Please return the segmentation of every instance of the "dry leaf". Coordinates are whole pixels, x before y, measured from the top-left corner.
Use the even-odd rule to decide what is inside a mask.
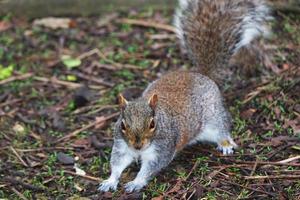
[[[85,171],[81,169],[75,164],[73,168],[75,169],[75,172],[77,175],[84,176],[86,175],[86,172]]]
[[[12,27],[11,23],[10,23],[7,21],[0,21],[0,32],[2,32],[7,30]]]
[[[247,119],[251,118],[256,111],[256,109],[251,108],[247,110],[242,112],[241,115],[241,116],[243,119]]]
[[[161,194],[161,196],[152,198],[151,200],[164,200],[164,198]]]
[[[46,18],[38,19],[34,20],[33,25],[37,25],[42,26],[53,29],[57,29],[60,28],[65,29],[70,28],[71,23],[71,19],[67,18],[62,18],[48,17]]]
[[[95,126],[96,129],[101,129],[103,126],[104,128],[104,126],[106,122],[106,118],[103,116],[99,116],[101,117],[96,117],[96,120],[97,124]]]

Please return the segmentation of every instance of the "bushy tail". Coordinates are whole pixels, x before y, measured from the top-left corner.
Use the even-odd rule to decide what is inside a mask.
[[[179,0],[179,7],[176,12],[174,21],[178,36],[184,49],[200,71],[202,73],[217,81],[224,80],[226,76],[226,68],[228,68],[228,63],[233,54],[238,51],[241,47],[248,45],[253,40],[259,36],[268,34],[268,29],[265,22],[270,19],[268,7],[265,5],[263,0]]]

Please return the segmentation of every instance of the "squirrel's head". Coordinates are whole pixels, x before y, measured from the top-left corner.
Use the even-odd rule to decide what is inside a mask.
[[[156,94],[152,95],[149,99],[141,99],[134,101],[128,102],[120,93],[119,98],[119,103],[121,111],[121,122],[118,127],[123,137],[129,146],[135,149],[139,150],[148,146],[151,142],[155,134],[156,125],[155,116],[155,109],[157,105],[158,98]]]

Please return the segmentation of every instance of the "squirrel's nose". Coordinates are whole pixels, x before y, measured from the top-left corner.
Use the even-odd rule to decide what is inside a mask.
[[[140,150],[142,147],[142,145],[138,144],[134,146],[136,148],[134,149]]]

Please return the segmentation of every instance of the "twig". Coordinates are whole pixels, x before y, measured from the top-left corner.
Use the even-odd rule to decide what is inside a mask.
[[[31,77],[34,75],[31,73],[27,73],[25,74],[20,75],[16,76],[15,76],[5,79],[1,81],[0,80],[0,85],[2,85],[18,80],[23,80]]]
[[[293,157],[277,162],[280,163],[288,163],[298,159],[300,159],[300,155]]]
[[[244,179],[248,180],[263,179],[300,179],[300,175],[272,175],[270,176],[244,176]]]
[[[91,111],[86,114],[83,115],[89,115],[101,112],[102,111],[105,109],[113,108],[117,108],[119,106],[117,105],[106,105],[108,106],[104,106],[97,109]]]
[[[175,33],[176,30],[175,27],[171,26],[172,25],[161,24],[156,22],[152,22],[143,20],[131,19],[125,18],[121,18],[123,19],[118,20],[118,22],[127,24],[140,26],[153,28],[158,29],[164,30]]]
[[[93,105],[87,106],[74,110],[72,114],[78,114],[85,113],[90,110],[93,110],[92,113],[97,113],[105,109],[115,108],[119,106],[117,105],[100,105],[96,104],[98,105]],[[97,111],[94,111],[95,110]]]
[[[25,196],[13,187],[11,187],[11,190],[18,195],[20,199],[27,200],[28,200]]]
[[[44,148],[28,149],[16,149],[17,151],[22,152],[30,152],[45,151],[60,150],[74,150],[74,148],[70,147],[44,147]]]
[[[176,38],[176,36],[172,34],[154,34],[147,36],[150,38],[148,39],[157,40],[163,40],[168,39],[172,40]]]
[[[81,132],[86,130],[100,123],[102,123],[118,115],[119,115],[118,111],[117,113],[114,113],[108,116],[103,118],[103,120],[99,121],[95,121],[85,126],[70,133],[65,136],[62,137],[56,140],[54,143],[58,143],[76,136],[77,135]]]
[[[125,64],[117,63],[107,58],[106,55],[97,48],[94,49],[84,53],[76,58],[81,60],[91,56],[95,54],[99,56],[100,58],[106,62],[111,64],[114,65],[114,68],[121,69],[127,68],[128,69],[137,70],[141,70],[141,68],[137,66],[129,64]],[[92,65],[94,66],[100,67],[101,65],[100,63],[99,66],[98,66],[97,62],[93,62]],[[112,67],[111,69],[113,69]]]
[[[250,176],[254,176],[253,175],[255,172],[257,168],[258,162],[258,158],[257,158],[254,165],[252,170],[250,174]],[[248,185],[248,184],[247,183],[247,185]]]
[[[83,85],[78,83],[76,83],[65,81],[60,80],[55,77],[50,78],[40,77],[35,76],[34,79],[35,80],[48,83],[51,82],[53,84],[61,85],[64,86],[74,89],[78,88],[83,87]],[[98,90],[103,89],[103,86],[89,85],[88,87],[92,89]]]
[[[14,179],[16,178],[8,177],[4,177],[4,180],[10,182],[12,184],[16,185],[20,185],[24,187],[26,189],[32,190],[35,191],[45,191],[44,189],[30,184],[24,182],[20,180]]]
[[[81,177],[91,180],[95,181],[100,182],[102,179],[87,175],[83,175],[77,174],[74,172],[66,170],[64,170],[65,173]]]
[[[20,102],[23,100],[21,99],[14,99],[14,100],[3,102],[5,103],[0,104],[0,108],[6,106],[16,103]]]
[[[86,75],[82,73],[78,72],[74,72],[74,76],[75,75],[81,78],[94,82],[98,84],[104,85],[104,86],[108,87],[112,87],[115,85],[112,83],[106,82],[100,79],[93,77],[89,75]]]
[[[14,149],[11,145],[10,148],[12,151],[21,162],[25,167],[28,167],[28,165],[21,157],[15,149]]]
[[[250,174],[250,176],[254,176],[253,175],[255,172],[257,168],[258,158],[256,158],[256,160],[252,170]],[[241,197],[244,191],[240,191],[242,192],[238,195],[237,200],[240,199],[241,199]],[[247,188],[249,184],[249,181],[248,179],[245,185]]]
[[[289,166],[300,167],[300,164],[298,163],[286,163],[272,162],[260,161],[256,163],[259,165],[272,165],[285,166]],[[235,161],[236,163],[249,164],[255,164],[255,162],[251,161]]]
[[[261,190],[256,189],[246,186],[241,185],[237,183],[228,181],[227,180],[223,180],[221,181],[229,184],[234,185],[235,185],[239,187],[244,188],[248,190],[251,190],[252,191],[261,193],[269,195],[275,197],[275,195],[271,193]]]
[[[287,144],[283,146],[282,146],[275,151],[271,152],[273,153],[268,156],[268,160],[269,160],[279,153],[280,152],[281,152],[287,148],[293,145],[294,144],[296,143],[290,143],[288,144]]]
[[[187,176],[184,178],[184,181],[187,181],[189,177],[190,177],[193,172],[197,167],[199,164],[199,163],[197,160],[194,165]]]

